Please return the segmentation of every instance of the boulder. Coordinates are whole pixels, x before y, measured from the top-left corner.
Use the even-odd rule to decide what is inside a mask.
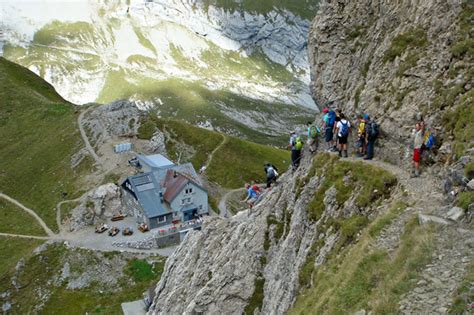
[[[425,215],[420,213],[418,216],[419,224],[421,225],[425,225],[430,223],[434,223],[444,225],[448,225],[449,223],[449,222],[439,217],[430,215]]]
[[[474,190],[474,179],[471,179],[467,184],[466,186],[467,188],[468,189],[472,191]]]
[[[446,217],[447,218],[454,221],[458,221],[462,219],[463,218],[465,214],[463,209],[459,207],[454,207],[450,209],[447,214]]]
[[[109,184],[102,185],[86,194],[81,200],[80,204],[72,210],[72,215],[69,224],[69,231],[76,231],[88,226],[97,224],[100,221],[112,216],[118,212],[122,212],[124,214],[129,214],[124,211],[128,208],[122,206],[121,193],[120,187],[112,183],[107,183]]]

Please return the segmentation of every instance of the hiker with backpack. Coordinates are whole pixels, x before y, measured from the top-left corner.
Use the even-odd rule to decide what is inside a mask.
[[[249,205],[249,210],[250,208],[249,214],[253,207],[253,206],[257,201],[259,197],[259,196],[256,191],[252,188],[250,184],[246,183],[245,186],[246,191],[247,191],[247,198],[242,201],[246,203]]]
[[[366,116],[368,117],[368,116],[361,113],[358,118],[359,118],[358,133],[358,137],[356,143],[356,147],[358,151],[357,153],[357,157],[362,157],[365,155],[366,151]]]
[[[322,125],[325,135],[325,140],[327,144],[327,151],[334,151],[334,140],[333,142],[334,134],[334,129],[336,118],[336,114],[333,110],[329,110],[327,107],[323,109],[324,116],[323,117],[323,125]]]
[[[288,146],[291,150],[291,155],[292,165],[293,171],[297,169],[299,167],[301,156],[301,152],[303,145],[303,143],[301,137],[297,136],[296,132],[292,131],[290,135],[290,140]]]
[[[266,175],[266,181],[267,183],[266,188],[271,188],[271,184],[274,183],[276,183],[277,176],[279,175],[278,173],[278,169],[273,165],[269,163],[266,163],[264,166],[265,173]]]
[[[415,126],[415,130],[413,131],[414,137],[414,142],[413,161],[414,169],[413,173],[413,177],[419,177],[420,175],[420,168],[421,154],[422,148],[424,141],[424,125],[422,122],[418,122]]]
[[[364,160],[372,160],[374,155],[374,150],[375,142],[378,137],[379,133],[379,128],[378,124],[374,121],[370,121],[370,117],[367,113],[364,117],[364,118],[366,122],[365,124],[366,128],[365,134],[366,138],[365,139],[367,147],[367,154]]]
[[[344,157],[348,157],[347,147],[348,137],[351,132],[351,125],[349,121],[348,121],[343,113],[340,113],[340,120],[336,125],[336,130],[338,142],[339,157],[343,157],[343,153],[344,153]]]
[[[315,123],[309,122],[307,124],[308,130],[307,128],[308,134],[308,143],[311,154],[315,153],[317,150],[319,140],[318,138],[320,133],[320,129],[317,127]]]

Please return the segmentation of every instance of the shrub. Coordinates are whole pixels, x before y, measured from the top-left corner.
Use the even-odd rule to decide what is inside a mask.
[[[138,129],[138,138],[140,139],[144,139],[148,140],[152,138],[153,135],[156,130],[156,124],[151,119],[147,119],[143,121]]]
[[[465,175],[470,179],[473,179],[474,177],[474,161],[469,162],[464,168]]]
[[[141,282],[151,280],[155,278],[157,276],[153,268],[149,263],[144,260],[140,259],[134,259],[130,261],[129,260],[128,266],[126,272],[137,282]]]
[[[457,205],[465,210],[467,210],[469,206],[469,205],[474,203],[474,192],[470,191],[465,191],[460,194],[457,201]]]
[[[397,35],[392,41],[391,45],[384,55],[383,62],[394,61],[396,57],[400,56],[410,47],[416,48],[425,46],[427,43],[427,38],[426,33],[423,29],[419,28],[413,28],[408,31],[404,33]]]

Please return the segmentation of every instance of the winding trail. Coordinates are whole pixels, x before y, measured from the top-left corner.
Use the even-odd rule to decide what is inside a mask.
[[[95,107],[92,106],[87,109],[81,112],[78,118],[78,125],[80,132],[82,138],[85,144],[86,148],[97,164],[103,167],[104,165],[103,161],[101,159],[97,154],[91,145],[88,138],[83,126],[82,121],[84,117],[84,115],[90,111]]]
[[[46,224],[36,213],[35,211],[29,208],[28,208],[15,199],[10,197],[9,196],[2,193],[0,193],[0,198],[2,198],[14,204],[34,217],[36,220],[41,226],[47,234],[47,235],[51,237],[55,235],[55,234]]]
[[[207,169],[211,163],[215,153],[225,144],[228,142],[228,138],[226,135],[222,134],[221,135],[223,139],[221,143],[213,150],[209,156],[209,157],[205,165],[204,166],[206,170],[208,170]]]
[[[4,233],[0,233],[0,236],[13,237],[31,239],[48,240],[54,239],[52,238],[54,237],[42,236],[24,235],[20,234]]]

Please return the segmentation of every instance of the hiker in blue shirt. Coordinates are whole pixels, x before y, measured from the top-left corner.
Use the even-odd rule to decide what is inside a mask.
[[[327,107],[323,109],[324,116],[323,117],[323,121],[322,130],[324,130],[325,136],[325,140],[327,144],[327,151],[334,151],[334,129],[333,131],[335,124],[336,114],[333,110],[329,110]]]
[[[245,188],[247,191],[247,196],[245,200],[242,202],[246,202],[249,206],[250,210],[251,210],[253,206],[258,199],[258,195],[251,186],[251,185],[247,183],[245,184]]]

